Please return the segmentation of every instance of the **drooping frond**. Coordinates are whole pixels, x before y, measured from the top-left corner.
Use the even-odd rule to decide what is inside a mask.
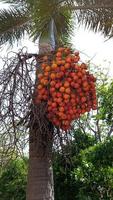
[[[75,10],[78,5],[79,10],[80,9],[88,9],[89,8],[90,9],[105,8],[103,9],[107,8],[111,8],[112,7],[113,9],[113,1],[111,0],[75,0],[74,2],[74,6],[72,5]]]
[[[23,37],[25,33],[29,31],[30,25],[29,21],[30,19],[28,14],[28,10],[13,8],[8,9],[10,10],[4,9],[3,8],[0,12],[0,44],[4,44],[5,42],[9,42],[11,44],[15,41],[17,41]]]
[[[90,28],[91,29],[95,32],[101,31],[101,33],[105,34],[103,35],[109,37],[112,35],[113,37],[113,1],[109,0],[76,0],[76,5],[75,3],[72,7],[72,10],[77,13],[78,18],[78,22],[85,25],[86,28]]]
[[[95,32],[102,31],[100,32],[104,34],[104,36],[111,36],[109,35],[113,34],[113,9],[99,9],[94,10],[81,10],[79,16],[79,22],[85,25],[86,28],[90,28],[91,29]]]

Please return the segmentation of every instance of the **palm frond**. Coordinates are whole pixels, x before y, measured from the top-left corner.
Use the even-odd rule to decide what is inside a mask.
[[[105,35],[103,36],[111,37],[109,36],[113,35],[113,1],[109,0],[76,0],[76,4],[72,5],[71,4],[71,9],[78,15],[76,15],[78,18],[78,23],[82,24],[87,28],[91,29],[95,32],[99,32],[99,31]]]
[[[90,28],[91,29],[95,32],[98,32],[99,31],[105,35],[103,36],[107,36],[109,37],[112,33],[113,35],[113,9],[98,9],[100,10],[96,9],[98,10],[81,10],[79,14],[78,19],[79,19],[78,22],[84,24],[86,28]]]
[[[79,6],[85,9],[87,9],[89,6],[90,9],[103,8],[108,8],[113,7],[113,1],[111,0],[75,0],[76,4],[75,2],[75,9],[77,5],[78,6]]]
[[[56,0],[39,0],[35,1],[27,0],[28,4],[32,14],[32,18],[34,22],[34,27],[32,35],[34,35],[34,38],[37,39],[37,38],[41,33],[42,37],[46,37],[47,34],[49,34],[50,28],[50,24],[52,19],[54,20],[55,24],[55,28],[57,39],[60,40],[65,36],[63,35],[69,35],[69,31],[71,31],[71,24],[72,26],[71,19],[71,12],[66,10],[61,9],[61,8],[70,3],[72,3],[72,0],[60,0],[62,1]]]
[[[13,44],[14,41],[17,41],[23,37],[26,31],[28,32],[30,27],[30,23],[29,19],[28,10],[13,8],[8,9],[10,10],[4,9],[3,8],[0,12],[0,44],[4,44],[6,42],[10,42],[8,43]]]

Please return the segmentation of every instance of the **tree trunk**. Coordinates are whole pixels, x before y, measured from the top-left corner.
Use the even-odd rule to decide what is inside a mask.
[[[52,159],[52,153],[53,133],[53,128],[46,118],[46,116],[43,109],[43,113],[39,107],[36,113],[36,108],[34,108],[31,118],[30,123],[30,128],[29,147],[29,165],[28,176],[27,195],[26,200],[54,200],[54,189],[53,178]]]

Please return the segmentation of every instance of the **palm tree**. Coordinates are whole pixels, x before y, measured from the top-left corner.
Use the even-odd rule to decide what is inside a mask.
[[[85,26],[92,29],[96,32],[101,31],[105,36],[112,37],[113,33],[113,2],[109,0],[100,1],[92,0],[27,0],[0,0],[4,3],[8,3],[12,6],[8,9],[1,9],[0,14],[0,44],[2,45],[8,42],[13,45],[14,42],[20,40],[27,33],[32,37],[35,42],[39,37],[39,53],[42,54],[48,53],[49,51],[53,50],[65,42],[73,28],[73,15],[78,24],[79,23],[85,24]],[[46,117],[45,113],[41,114],[44,107],[43,104],[41,109],[33,107],[32,106],[32,110],[30,120],[29,151],[30,158],[29,159],[29,170],[28,177],[27,196],[27,200],[54,200],[53,175],[52,168],[51,157],[54,135],[54,130],[53,126]],[[36,120],[33,115],[37,113],[39,117],[40,121]]]

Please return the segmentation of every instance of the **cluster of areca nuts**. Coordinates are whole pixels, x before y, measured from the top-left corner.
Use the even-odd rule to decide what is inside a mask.
[[[51,61],[48,56],[43,56],[43,61],[41,65],[41,72],[37,76],[37,83],[35,93],[35,104],[38,105],[43,101],[46,101],[47,116],[50,121],[57,127],[65,131],[69,130],[71,128],[71,124],[73,120],[80,118],[81,115],[93,109],[93,110],[97,109],[96,87],[95,84],[96,78],[91,74],[89,72],[86,64],[80,62],[79,52],[74,52],[69,48],[62,47],[57,49],[57,52],[53,56]]]

